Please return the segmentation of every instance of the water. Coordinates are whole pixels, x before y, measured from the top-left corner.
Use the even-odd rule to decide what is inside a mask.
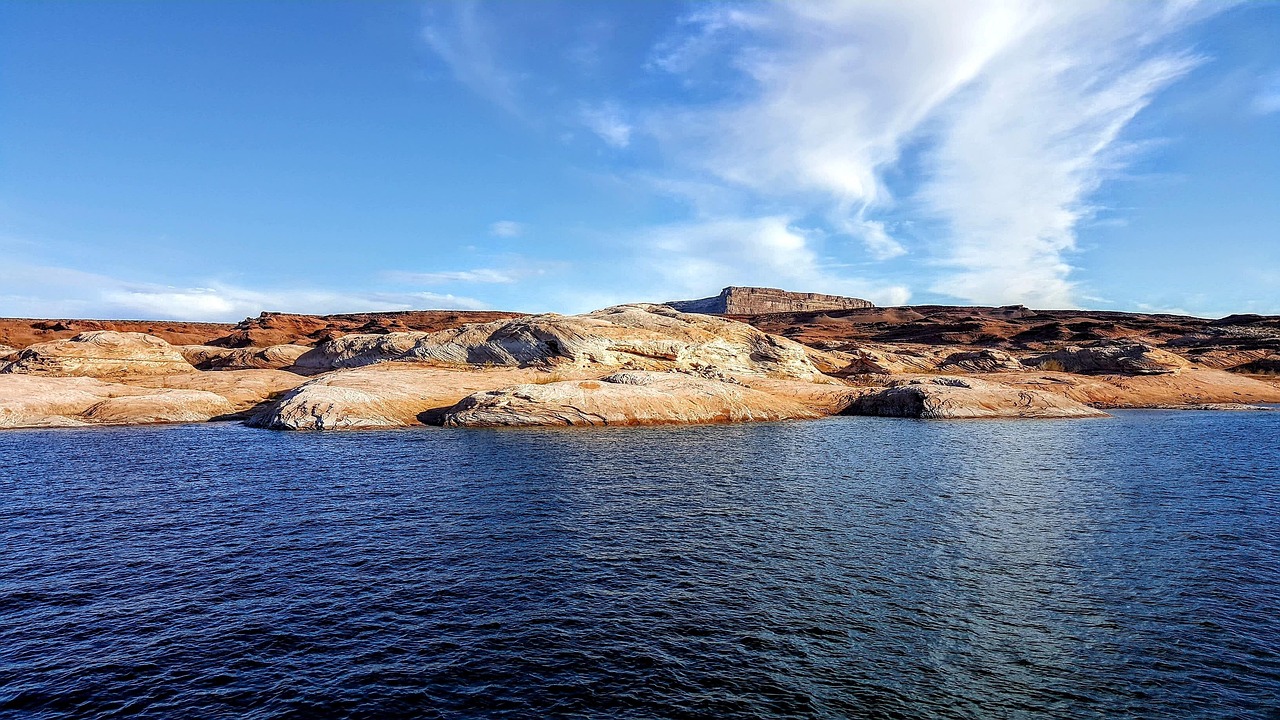
[[[1130,412],[1097,421],[929,422],[857,418],[728,427],[530,431],[416,430],[317,435],[270,433],[230,424],[0,433],[0,715],[6,718],[651,717],[986,718],[1280,718],[1280,413]]]

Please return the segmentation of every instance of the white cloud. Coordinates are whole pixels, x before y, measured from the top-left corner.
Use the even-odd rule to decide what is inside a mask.
[[[490,268],[479,268],[471,270],[428,272],[417,273],[405,272],[398,272],[388,273],[388,277],[394,281],[409,284],[442,284],[458,282],[463,283],[507,284],[515,283],[528,274],[537,274],[536,271],[506,270]]]
[[[507,220],[492,223],[489,227],[489,232],[492,236],[504,238],[513,238],[521,236],[525,232],[525,228],[523,224],[515,221]]]
[[[986,0],[964,3],[899,0],[866,0],[858,2],[808,2],[702,8],[686,19],[682,32],[659,45],[649,65],[693,79],[707,63],[738,69],[738,85],[721,89],[725,101],[656,109],[644,125],[691,184],[711,181],[798,216],[820,212],[831,228],[861,240],[871,258],[890,259],[907,251],[884,222],[889,209],[916,213],[944,225],[942,235],[926,248],[943,277],[933,289],[972,301],[1064,305],[1075,302],[1068,253],[1074,249],[1076,224],[1090,214],[1089,197],[1122,164],[1124,127],[1160,91],[1196,62],[1168,46],[1178,30],[1226,6],[1183,0],[1165,3],[1070,2]],[[923,167],[903,167],[906,147],[922,149]],[[909,189],[905,198],[895,199],[886,178],[891,173]]]
[[[579,114],[580,118],[584,125],[608,145],[619,149],[627,147],[630,143],[633,127],[622,118],[622,111],[617,103],[607,102],[597,105],[582,105]]]
[[[1151,6],[1121,3],[1098,6],[1063,4],[1036,16],[1026,35],[1016,40],[946,107],[939,120],[940,130],[927,162],[929,177],[919,196],[927,208],[945,221],[949,231],[943,261],[954,271],[934,286],[938,291],[976,302],[1017,302],[1044,307],[1074,306],[1077,294],[1066,253],[1076,248],[1076,226],[1093,213],[1088,199],[1120,166],[1128,146],[1120,140],[1123,129],[1154,95],[1193,66],[1196,59],[1149,45],[1177,27],[1177,16],[1169,16],[1162,27]]]
[[[455,79],[476,93],[514,114],[520,115],[519,100],[516,81],[502,66],[494,49],[495,40],[492,29],[481,17],[478,4],[471,0],[459,0],[458,2],[429,4],[425,8],[430,15],[421,35],[428,45],[449,68]]]
[[[1255,113],[1263,115],[1280,112],[1280,73],[1275,73],[1264,80],[1262,86],[1254,97],[1252,103],[1252,108]]]
[[[969,80],[1007,43],[1026,12],[1004,2],[952,4],[891,1],[856,3],[812,2],[701,11],[690,21],[694,27],[686,43],[667,41],[668,50],[656,63],[663,68],[690,71],[699,56],[719,57],[705,49],[721,33],[735,33],[733,64],[744,73],[745,88],[730,102],[707,109],[663,111],[653,116],[650,127],[673,157],[721,181],[763,195],[826,208],[833,225],[862,241],[874,257],[888,259],[905,251],[866,210],[890,205],[891,197],[880,175],[898,160],[902,146],[928,115]]]
[[[150,283],[140,283],[67,268],[10,263],[0,270],[0,284],[6,292],[0,296],[0,316],[129,319],[163,319],[232,322],[267,311],[320,314],[421,309],[484,309],[488,305],[473,298],[427,292],[349,292],[310,288],[286,288],[252,289],[219,282],[206,283],[199,286],[172,286]]]

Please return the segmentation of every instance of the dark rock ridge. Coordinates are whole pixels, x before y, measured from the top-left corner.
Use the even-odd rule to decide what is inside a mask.
[[[671,301],[664,304],[683,312],[713,314],[750,315],[776,313],[860,309],[875,307],[871,302],[857,298],[825,294],[792,292],[771,288],[730,286],[714,297],[683,301]]]
[[[39,343],[70,338],[84,332],[105,331],[144,333],[176,345],[234,348],[260,348],[287,344],[311,346],[350,333],[383,334],[408,331],[431,332],[459,327],[466,324],[520,317],[521,313],[493,311],[417,310],[327,315],[311,315],[271,312],[265,312],[236,324],[154,320],[104,320],[0,318],[0,345],[20,349]],[[0,356],[8,352],[0,347]]]
[[[869,350],[930,355],[996,349],[1026,362],[1029,358],[1062,350],[1077,352],[1082,348],[1091,348],[1100,355],[1118,353],[1115,347],[1136,344],[1171,352],[1201,368],[1236,369],[1243,373],[1266,374],[1270,358],[1280,358],[1280,316],[1234,315],[1215,320],[1196,317],[1089,310],[1034,310],[1019,306],[996,307],[919,305],[906,307],[779,313],[740,318],[766,332],[790,338],[808,346],[829,350],[865,353]],[[1097,367],[1093,372],[1131,372],[1137,367],[1111,363],[1109,368]],[[969,360],[965,372],[977,369],[976,358],[956,358],[952,361]],[[1078,365],[1075,356],[1058,360],[1071,360],[1063,365]],[[1143,355],[1154,356],[1149,349]]]

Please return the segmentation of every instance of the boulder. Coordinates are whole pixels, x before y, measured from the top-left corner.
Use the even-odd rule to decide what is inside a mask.
[[[1189,362],[1175,354],[1141,343],[1123,341],[1104,343],[1088,347],[1073,346],[1023,360],[1024,364],[1045,370],[1086,374],[1120,374],[1143,375],[1172,373],[1188,366]]]
[[[775,420],[818,417],[818,413],[793,400],[772,395],[738,384],[680,373],[631,371],[613,374],[596,380],[565,381],[539,385],[528,384],[473,394],[465,398],[444,414],[443,423],[451,427],[684,424]]]
[[[348,335],[328,341],[297,359],[298,369],[311,372],[363,366],[386,361],[420,362],[441,365],[468,365],[522,367],[543,365],[653,370],[696,370],[708,368],[735,375],[766,375],[808,380],[821,374],[808,357],[809,350],[798,343],[762,332],[745,323],[704,315],[682,313],[663,305],[624,305],[577,316],[537,315],[429,333],[394,333],[378,335]]]
[[[78,334],[71,338],[35,344],[23,350],[0,372],[54,376],[72,376],[110,378],[133,375],[161,375],[194,370],[192,366],[176,348],[160,338],[142,333],[107,331],[92,331]]]
[[[1107,416],[1102,412],[1064,396],[972,378],[939,376],[926,378],[915,378],[895,381],[889,387],[857,397],[848,409],[846,414],[931,419],[990,418],[1062,418]]]

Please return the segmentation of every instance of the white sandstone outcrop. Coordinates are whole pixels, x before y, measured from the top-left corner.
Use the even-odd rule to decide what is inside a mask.
[[[129,424],[175,422],[201,422],[232,413],[235,407],[225,397],[208,391],[146,388],[83,377],[54,377],[19,374],[0,375],[0,428],[76,426],[95,424]]]
[[[529,384],[476,393],[462,400],[444,415],[443,424],[452,427],[685,424],[776,420],[819,417],[819,413],[791,399],[768,394],[739,384],[680,373],[631,371],[613,374],[596,380],[565,381],[539,385]]]
[[[562,376],[531,369],[506,368],[489,370],[457,368],[452,369],[405,363],[382,363],[364,367],[329,372],[306,382],[277,400],[248,422],[253,426],[281,430],[322,430],[387,428],[423,424],[426,413],[445,410],[469,394],[479,391]]]
[[[348,335],[327,342],[296,360],[302,370],[316,371],[363,366],[386,361],[421,362],[442,364],[521,367],[535,365],[569,365],[585,367],[661,370],[675,369],[696,370],[711,368],[725,374],[762,375],[809,379],[820,374],[809,358],[809,351],[798,343],[763,332],[747,324],[716,317],[679,312],[664,305],[622,305],[577,316],[539,315],[473,325],[432,333],[393,333],[382,335]]]
[[[128,375],[160,375],[195,370],[178,349],[158,337],[136,332],[92,331],[79,334],[69,339],[34,344],[21,351],[0,372],[52,376],[68,376],[110,378]]]
[[[196,368],[202,370],[282,369],[291,367],[299,357],[313,349],[308,346],[287,344],[264,347],[227,348],[201,345],[176,346],[180,353]]]

